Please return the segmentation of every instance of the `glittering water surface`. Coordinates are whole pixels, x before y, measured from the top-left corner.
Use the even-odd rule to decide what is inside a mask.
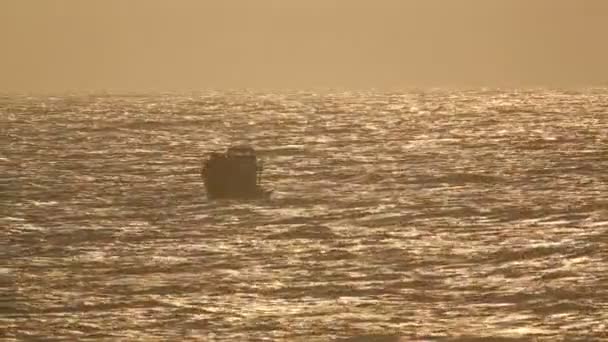
[[[608,338],[608,92],[600,89],[581,92],[547,91],[436,91],[397,93],[205,93],[185,95],[31,97],[9,96],[0,97],[3,142],[0,149],[2,236],[0,279],[3,288],[0,333],[7,339],[63,338],[68,339],[261,340],[322,341],[334,338],[439,339],[443,337],[563,338],[588,340]],[[252,202],[208,202],[198,174],[203,154],[242,142],[253,144],[265,162],[264,183],[275,191],[271,200]]]

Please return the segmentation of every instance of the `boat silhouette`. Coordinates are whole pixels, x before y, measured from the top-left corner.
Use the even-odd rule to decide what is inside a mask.
[[[269,198],[271,191],[262,188],[261,184],[263,168],[263,163],[258,160],[256,153],[253,147],[246,145],[239,145],[228,148],[225,152],[212,152],[204,162],[201,171],[201,176],[203,180],[208,199],[250,199]]]

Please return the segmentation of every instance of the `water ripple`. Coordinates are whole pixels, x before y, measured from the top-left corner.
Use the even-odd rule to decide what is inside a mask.
[[[325,341],[330,338],[358,341],[481,339],[598,340],[608,337],[607,271],[608,195],[608,94],[604,89],[575,92],[536,90],[434,91],[400,93],[350,92],[327,94],[300,92],[269,94],[248,91],[126,96],[102,95],[53,97],[1,96],[0,117],[6,142],[0,150],[1,225],[7,241],[1,246],[0,285],[7,290],[0,297],[2,336],[9,339],[172,339]],[[275,190],[271,200],[245,203],[233,201],[208,202],[197,172],[203,154],[236,143],[253,143],[266,163],[265,184]]]

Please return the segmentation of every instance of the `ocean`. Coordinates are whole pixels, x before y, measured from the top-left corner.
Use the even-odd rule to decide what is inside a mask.
[[[296,91],[272,92],[240,91],[151,94],[90,94],[51,96],[0,95],[1,146],[0,265],[0,339],[11,340],[282,341],[436,341],[495,338],[504,340],[579,341],[608,340],[608,90],[488,89],[453,90],[431,89],[398,92]],[[234,144],[251,144],[264,164],[263,186],[274,191],[271,199],[252,201],[208,201],[200,175],[201,163],[208,152],[221,151]]]

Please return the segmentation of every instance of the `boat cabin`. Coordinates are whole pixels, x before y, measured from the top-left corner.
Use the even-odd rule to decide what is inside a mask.
[[[209,199],[210,198],[253,198],[262,196],[268,193],[260,188],[262,169],[262,164],[258,162],[255,150],[251,146],[242,145],[231,147],[224,153],[212,152],[204,163],[201,173]]]

